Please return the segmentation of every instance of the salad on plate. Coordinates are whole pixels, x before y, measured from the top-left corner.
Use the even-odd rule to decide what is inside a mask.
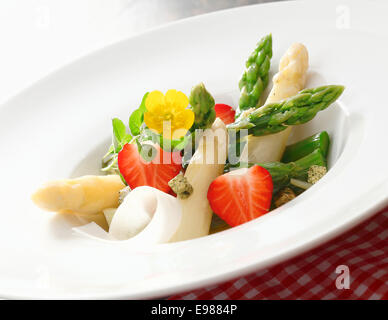
[[[293,127],[311,121],[318,112],[327,108],[337,100],[344,90],[342,85],[325,85],[313,88],[305,88],[308,66],[308,53],[306,47],[299,43],[292,44],[281,58],[278,71],[273,78],[271,89],[266,97],[272,54],[272,34],[261,38],[245,64],[245,69],[238,84],[240,94],[238,106],[230,106],[214,99],[203,83],[194,86],[188,96],[183,92],[172,89],[164,93],[156,90],[145,93],[139,107],[130,114],[128,124],[117,118],[112,119],[113,134],[111,146],[102,158],[101,176],[89,175],[71,179],[52,181],[45,184],[31,196],[36,205],[46,210],[75,216],[88,223],[73,229],[79,233],[91,237],[112,241],[124,241],[138,245],[152,245],[193,239],[240,225],[257,218],[290,201],[319,181],[327,173],[327,158],[331,139],[326,131],[319,132],[298,142],[286,145]]]

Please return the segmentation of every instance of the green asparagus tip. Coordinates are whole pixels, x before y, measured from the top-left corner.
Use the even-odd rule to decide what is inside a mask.
[[[325,109],[335,102],[345,89],[345,87],[340,85],[328,85],[319,87],[302,90],[297,95],[279,102],[267,104],[255,110],[246,117],[241,119],[232,124],[227,126],[230,129],[240,130],[241,129],[248,129],[250,135],[259,136],[280,132],[288,127],[286,126],[303,124],[313,119],[317,113]]]
[[[190,107],[195,115],[194,125],[191,129],[192,131],[196,129],[205,129],[210,127],[214,121],[216,116],[214,107],[215,103],[214,99],[211,95],[206,89],[204,84],[200,83],[192,88],[189,98]]]
[[[245,64],[246,68],[239,82],[239,87],[241,94],[240,93],[239,108],[237,114],[244,110],[257,107],[261,96],[267,85],[269,80],[270,61],[272,57],[272,34],[269,34],[260,39],[254,50],[248,58]]]

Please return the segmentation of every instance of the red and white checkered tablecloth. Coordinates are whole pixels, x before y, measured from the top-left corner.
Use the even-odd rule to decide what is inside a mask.
[[[206,300],[243,299],[269,299],[273,300],[286,299],[388,299],[388,206],[367,221],[329,242],[302,255],[268,269],[224,283],[173,296],[168,299],[187,299],[191,300],[200,299]],[[338,289],[335,282],[344,284],[343,278],[337,278],[346,274],[342,271],[336,272],[337,267],[342,265],[347,266],[349,271],[349,289],[344,288]]]

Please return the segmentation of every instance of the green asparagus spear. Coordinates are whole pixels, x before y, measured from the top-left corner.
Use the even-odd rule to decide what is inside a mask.
[[[269,103],[255,110],[247,116],[234,123],[227,125],[229,130],[233,129],[238,131],[242,129],[248,129],[248,133],[257,136],[261,136],[279,132],[287,128],[288,126],[302,124],[313,119],[318,112],[325,109],[337,99],[342,93],[345,87],[338,85],[329,85],[320,87],[302,90],[296,95],[288,99],[275,103]]]
[[[289,180],[292,178],[300,179],[305,181],[307,178],[307,173],[310,167],[313,165],[323,166],[326,167],[326,160],[322,153],[318,148],[315,151],[304,157],[296,161],[287,163],[286,164],[279,162],[266,163],[258,164],[264,168],[270,173],[273,180],[274,189],[279,189],[289,184]]]
[[[286,147],[285,151],[281,160],[281,162],[287,163],[290,162],[295,161],[303,157],[317,149],[321,150],[323,156],[327,157],[328,150],[330,142],[329,134],[325,131],[322,131],[307,138]]]
[[[269,78],[270,60],[272,57],[272,35],[270,34],[261,39],[252,53],[246,62],[246,68],[239,82],[239,88],[241,93],[239,103],[239,109],[236,114],[236,117],[241,111],[257,107],[261,96],[268,83]]]
[[[296,161],[287,163],[278,162],[260,163],[250,163],[246,164],[242,163],[239,163],[235,165],[228,164],[225,169],[226,172],[233,168],[237,168],[243,166],[250,167],[254,165],[258,165],[266,169],[271,175],[273,181],[274,189],[274,193],[281,189],[289,184],[291,178],[294,178],[306,181],[308,171],[310,167],[314,165],[326,167],[326,160],[322,153],[318,148],[311,153],[300,159]]]
[[[184,168],[187,166],[191,158],[194,153],[200,138],[201,134],[197,135],[196,129],[200,129],[204,130],[211,127],[216,117],[215,108],[214,110],[215,103],[214,99],[211,95],[206,89],[203,83],[200,83],[192,88],[191,92],[189,97],[190,107],[193,111],[195,116],[193,125],[190,130],[190,137],[188,138],[189,142],[186,146],[182,163]],[[191,150],[190,152],[187,150]]]
[[[214,99],[211,95],[206,89],[203,83],[200,83],[192,88],[189,98],[190,105],[195,115],[194,123],[190,131],[194,132],[195,129],[205,129],[211,127],[216,117],[216,115],[214,107],[215,103]]]

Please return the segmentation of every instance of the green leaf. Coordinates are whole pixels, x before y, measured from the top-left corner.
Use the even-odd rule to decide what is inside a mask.
[[[189,140],[189,136],[185,136],[179,139],[172,140],[164,138],[163,137],[162,135],[158,134],[147,128],[146,128],[142,130],[141,137],[141,141],[151,141],[160,145],[163,150],[170,152],[175,151],[179,151],[185,148]]]
[[[113,120],[112,118],[113,134],[113,140],[114,152],[119,153],[117,152],[121,151],[122,147],[132,139],[132,136],[127,133],[126,128],[124,124],[120,119],[116,118],[114,118]]]
[[[173,149],[178,151],[183,150],[186,146],[190,139],[190,136],[187,135],[178,140],[172,140],[172,145]]]
[[[152,145],[148,144],[143,144],[140,142],[148,141],[151,139],[140,139],[140,136],[139,136],[134,139],[134,141],[137,146],[139,154],[140,154],[144,161],[149,162],[151,162],[156,155],[156,150]]]
[[[113,132],[115,137],[117,141],[122,141],[127,134],[126,132],[126,128],[124,124],[121,120],[117,118],[113,118],[112,120]]]
[[[140,129],[143,122],[144,113],[139,109],[136,109],[131,115],[129,121],[129,127],[133,135],[139,135],[140,133]]]
[[[112,145],[109,147],[108,154],[113,154],[114,152],[114,146]]]
[[[144,112],[146,112],[147,111],[145,103],[148,96],[149,92],[146,92],[143,97],[140,105],[139,108],[141,110]]]
[[[158,145],[160,141],[159,137],[159,134],[157,134],[151,130],[147,128],[144,128],[141,133],[140,137],[139,138],[142,142],[147,141],[151,141],[154,143],[158,143]]]
[[[111,156],[111,155],[115,153],[115,149],[113,144],[111,144],[107,152],[102,158],[103,162],[105,162],[105,159]]]
[[[146,110],[145,102],[148,95],[148,92],[143,96],[142,101],[138,109],[135,110],[131,115],[129,119],[129,127],[131,131],[132,135],[139,135],[141,130],[141,127],[143,123],[144,119],[144,114]]]

